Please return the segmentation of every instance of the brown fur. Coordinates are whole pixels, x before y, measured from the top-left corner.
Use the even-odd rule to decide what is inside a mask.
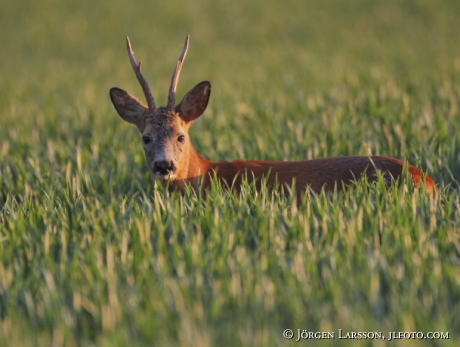
[[[316,193],[320,193],[323,189],[329,193],[336,189],[341,192],[342,183],[346,185],[358,180],[364,175],[369,182],[377,181],[376,169],[379,170],[387,185],[391,184],[400,178],[405,164],[416,188],[424,181],[428,192],[437,192],[434,180],[419,169],[400,160],[382,156],[353,156],[326,158],[303,161],[251,161],[237,160],[230,162],[210,162],[196,155],[186,177],[181,180],[175,180],[170,183],[173,189],[182,188],[185,183],[195,185],[201,182],[206,189],[210,183],[210,179],[215,176],[225,185],[238,191],[245,175],[250,183],[256,178],[256,187],[260,189],[261,178],[264,177],[269,189],[273,188],[276,181],[280,187],[290,187],[293,183],[297,192],[304,192],[309,189]]]

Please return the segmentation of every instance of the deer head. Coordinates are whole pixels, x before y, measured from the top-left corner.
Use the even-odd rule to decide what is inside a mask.
[[[179,104],[175,105],[175,97],[177,84],[184,59],[188,49],[189,37],[187,35],[183,50],[180,56],[171,80],[168,97],[168,103],[166,107],[156,107],[155,102],[148,84],[141,72],[141,62],[137,63],[128,37],[127,42],[128,55],[135,73],[144,93],[148,106],[143,105],[138,99],[125,91],[118,88],[111,88],[110,97],[119,115],[126,121],[136,125],[141,133],[142,145],[153,177],[160,180],[176,180],[187,177],[191,147],[188,130],[193,120],[199,117],[206,109],[210,95],[211,87],[210,83],[206,81],[199,83],[187,93]]]

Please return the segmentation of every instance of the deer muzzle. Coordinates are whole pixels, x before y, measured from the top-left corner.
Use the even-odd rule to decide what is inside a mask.
[[[153,171],[154,173],[158,178],[165,179],[172,176],[176,170],[176,168],[173,162],[174,161],[163,160],[159,160],[154,162],[153,167]]]

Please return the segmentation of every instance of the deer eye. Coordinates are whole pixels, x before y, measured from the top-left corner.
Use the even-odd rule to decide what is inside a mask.
[[[185,140],[185,136],[184,135],[180,135],[179,137],[178,135],[177,141],[181,143],[183,143]]]
[[[151,137],[146,135],[142,136],[142,142],[145,144],[149,144],[151,141]]]

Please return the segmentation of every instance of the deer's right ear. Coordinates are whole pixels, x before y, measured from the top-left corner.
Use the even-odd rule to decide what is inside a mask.
[[[192,121],[200,116],[205,110],[208,104],[209,99],[211,91],[211,84],[207,81],[203,81],[190,90],[184,97],[180,104],[176,106],[176,111],[180,113],[180,117],[185,121],[188,122]]]
[[[117,88],[110,88],[110,96],[113,104],[115,108],[119,114],[124,120],[128,122],[139,126],[140,123],[144,114],[147,109],[139,100],[125,91],[121,89]]]

